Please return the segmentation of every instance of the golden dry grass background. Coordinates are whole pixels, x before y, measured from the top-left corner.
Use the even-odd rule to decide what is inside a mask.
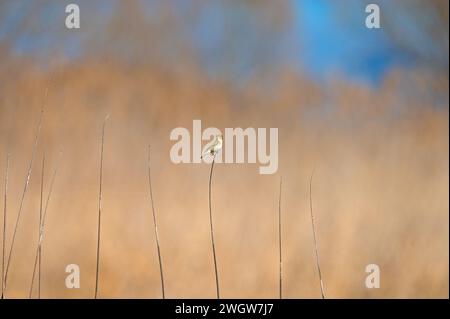
[[[326,89],[288,70],[269,75],[274,84],[269,90],[263,80],[253,80],[238,90],[224,82],[208,80],[199,70],[187,68],[176,72],[167,72],[156,67],[134,68],[116,63],[85,62],[43,70],[28,62],[7,65],[0,75],[0,167],[3,180],[6,152],[11,152],[10,186],[8,208],[7,241],[9,246],[40,110],[45,105],[42,134],[20,225],[9,277],[7,298],[27,298],[38,235],[40,164],[44,150],[47,156],[46,189],[61,146],[64,154],[49,208],[43,247],[42,298],[92,298],[95,281],[95,265],[100,136],[103,117],[110,114],[105,136],[103,212],[99,296],[103,298],[160,298],[159,272],[148,191],[146,160],[147,145],[151,143],[154,196],[159,226],[167,298],[189,298],[216,297],[208,218],[208,164],[173,164],[169,157],[171,129],[181,126],[191,128],[193,119],[201,119],[204,127],[279,127],[279,169],[276,175],[259,175],[256,164],[217,164],[213,184],[213,203],[221,294],[225,298],[276,298],[278,294],[277,203],[279,176],[284,176],[282,193],[284,293],[285,298],[320,298],[320,292],[314,257],[308,198],[308,180],[314,165],[313,197],[319,248],[326,294],[330,298],[386,298],[429,297],[448,298],[449,173],[448,109],[436,108],[434,97],[427,94],[430,85],[448,99],[448,77],[438,78],[420,71],[390,72],[379,89],[371,89],[337,79]],[[72,263],[79,264],[81,271],[81,289],[65,289],[65,266]],[[381,289],[365,289],[365,265],[377,263],[381,269]],[[46,86],[49,90],[48,101],[43,101]]]

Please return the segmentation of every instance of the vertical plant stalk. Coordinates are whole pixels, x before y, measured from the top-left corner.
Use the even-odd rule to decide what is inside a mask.
[[[100,161],[99,189],[98,212],[98,216],[97,239],[97,244],[96,267],[96,275],[95,288],[94,297],[96,300],[98,295],[99,277],[99,273],[100,251],[101,225],[102,201],[102,189],[103,167],[103,159],[104,143],[105,127],[109,116],[107,115],[104,120],[102,130],[101,138]]]
[[[36,133],[32,151],[32,155],[29,164],[26,178],[25,183],[20,202],[19,211],[16,220],[13,232],[12,239],[6,266],[4,282],[5,282],[5,291],[7,288],[7,281],[9,272],[9,268],[13,252],[15,240],[22,211],[23,207],[24,199],[25,199],[29,184],[34,160],[37,147],[41,129],[44,110],[42,107],[38,125],[37,132]],[[48,88],[46,91],[45,98],[48,94]]]
[[[282,299],[282,232],[281,211],[281,203],[282,183],[282,178],[280,178],[279,192],[278,209],[278,231],[279,251],[279,299]]]
[[[43,155],[42,166],[41,176],[40,195],[39,217],[38,238],[38,245],[36,257],[33,272],[32,280],[29,293],[29,298],[32,299],[33,284],[35,276],[36,268],[38,269],[38,299],[40,299],[40,290],[41,268],[41,247],[39,244],[40,239],[41,235],[42,222],[43,204],[43,193],[44,181],[45,161],[45,154]]]
[[[160,272],[161,286],[162,298],[165,299],[165,292],[164,281],[163,270],[161,253],[160,246],[158,231],[157,223],[156,214],[154,207],[154,203],[153,196],[151,178],[150,151],[150,147],[149,145],[148,152],[148,176],[149,188],[151,204],[153,218],[154,226],[154,232],[156,240],[157,250],[158,255]]]
[[[313,211],[312,196],[312,182],[314,173],[314,169],[311,175],[309,184],[310,196],[310,214],[312,226],[313,237],[315,252],[316,265],[317,267],[320,283],[321,295],[322,299],[325,299],[324,286],[322,276],[319,259],[318,246],[316,236],[315,226],[314,219]]]
[[[4,196],[3,217],[3,227],[2,248],[2,279],[1,283],[2,287],[1,299],[4,299],[5,281],[5,247],[6,233],[7,211],[7,200],[8,186],[9,164],[10,155],[9,153],[7,154],[6,163],[5,179],[4,186]]]
[[[59,163],[59,159],[58,162],[53,173],[50,183],[49,190],[43,210],[43,213],[40,214],[41,218],[40,217],[40,222],[39,237],[38,246],[36,250],[34,265],[32,278],[30,288],[29,294],[29,298],[31,298],[32,294],[34,281],[37,267],[38,263],[38,258],[40,259],[41,248],[42,246],[44,234],[44,230],[48,207],[49,203],[52,193],[54,182],[57,174]],[[42,197],[43,191],[41,194],[41,210],[42,208],[42,201],[43,195]],[[39,263],[39,272],[41,272],[41,266]],[[39,288],[39,299],[40,297],[40,286]],[[40,273],[39,275],[39,281],[40,279]],[[60,153],[61,158],[62,153]],[[43,173],[42,176],[43,178]]]
[[[217,262],[215,245],[214,236],[213,220],[212,213],[211,193],[212,185],[212,179],[213,171],[215,160],[215,153],[213,156],[213,160],[212,160],[210,173],[209,180],[209,207],[210,227],[211,239],[213,256],[215,273],[216,289],[217,300],[218,299],[220,299],[219,280]]]
[[[39,239],[37,240],[40,240],[40,230],[42,227],[42,216],[43,210],[42,212],[43,206],[43,196],[44,182],[45,162],[45,153],[43,156],[42,166],[41,183],[40,201],[39,218]],[[38,299],[40,299],[41,285],[41,245],[38,246],[39,265],[38,270],[39,268],[38,277]]]

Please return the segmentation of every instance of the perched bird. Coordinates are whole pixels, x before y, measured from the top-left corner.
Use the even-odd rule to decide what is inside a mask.
[[[219,151],[222,147],[223,142],[223,138],[222,134],[218,134],[220,135],[216,135],[214,141],[207,147],[203,150],[203,154],[201,157],[202,160],[207,154],[214,157]]]

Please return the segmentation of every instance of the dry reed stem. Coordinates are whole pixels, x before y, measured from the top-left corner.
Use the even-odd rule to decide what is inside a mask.
[[[316,233],[314,219],[313,211],[312,198],[312,181],[314,173],[314,169],[311,175],[309,184],[310,192],[310,215],[311,219],[313,236],[315,252],[316,264],[318,272],[320,283],[321,295],[322,299],[325,299],[324,287],[323,282],[322,276],[319,259],[318,246],[316,237]]]
[[[154,206],[154,201],[153,196],[151,179],[150,150],[150,145],[148,148],[148,176],[149,188],[151,204],[153,218],[154,226],[154,232],[156,240],[157,250],[159,262],[160,274],[161,286],[162,294],[162,298],[165,299],[165,292],[164,281],[163,270],[161,253],[160,246],[158,231],[157,223],[156,214]]]
[[[214,236],[213,222],[212,211],[211,197],[212,181],[213,170],[215,161],[215,155],[214,153],[211,167],[209,179],[209,207],[210,227],[211,239],[213,256],[215,273],[216,289],[217,299],[220,299],[219,280],[217,262],[215,245]]]
[[[101,223],[102,201],[102,189],[103,167],[103,162],[104,140],[105,128],[109,115],[107,115],[104,120],[102,130],[101,139],[100,162],[100,168],[99,185],[98,216],[97,239],[97,244],[96,267],[96,276],[95,287],[94,298],[97,299],[98,294],[99,272],[100,250],[101,227]]]
[[[44,230],[48,207],[49,203],[52,193],[54,182],[58,171],[59,161],[62,155],[62,152],[60,152],[59,158],[51,179],[48,193],[45,204],[42,212],[43,196],[43,181],[41,184],[41,205],[40,222],[39,235],[38,246],[36,250],[34,265],[32,278],[30,288],[29,294],[29,298],[31,298],[37,265],[39,258],[39,279],[38,283],[39,285],[38,296],[40,299],[40,290],[41,264],[41,259],[40,254],[43,241],[44,234]],[[42,172],[42,181],[44,176]],[[44,169],[44,163],[43,166]]]
[[[38,240],[38,247],[35,261],[33,270],[33,274],[29,293],[29,298],[32,298],[33,284],[35,276],[36,268],[38,268],[38,299],[40,299],[40,279],[41,273],[40,269],[41,265],[41,248],[39,244],[40,236],[41,236],[42,220],[43,197],[44,178],[45,164],[45,154],[43,155],[42,166],[41,176],[40,195],[39,215]]]
[[[280,179],[279,189],[278,210],[278,231],[279,251],[279,299],[282,299],[282,232],[281,211],[281,203],[282,183],[282,176]]]
[[[45,154],[43,155],[42,166],[41,176],[40,201],[39,214],[38,241],[38,248],[35,262],[33,270],[33,273],[31,285],[29,293],[29,298],[33,297],[32,296],[33,285],[37,263],[39,264],[38,267],[39,271],[38,272],[38,299],[40,299],[40,279],[41,273],[40,275],[41,259],[41,251],[39,243],[40,235],[41,234],[42,220],[43,190],[44,182],[45,160]]]
[[[9,153],[7,154],[6,163],[5,177],[4,188],[4,196],[3,217],[3,227],[2,248],[2,276],[1,287],[2,285],[1,292],[1,299],[4,299],[5,281],[4,282],[5,270],[5,251],[6,229],[6,225],[7,219],[6,221],[7,213],[7,202],[8,186],[9,164],[10,155]]]
[[[32,151],[32,155],[29,164],[25,184],[23,192],[21,197],[19,209],[15,224],[10,248],[7,262],[6,266],[4,282],[5,282],[5,291],[7,288],[7,281],[9,272],[9,268],[12,256],[14,245],[19,223],[23,207],[24,200],[27,192],[30,180],[32,169],[33,164],[38,143],[40,133],[41,129],[44,110],[42,107],[38,124],[38,128],[36,133]],[[47,98],[48,92],[48,87],[46,90],[45,98]]]
[[[44,182],[45,162],[45,154],[44,152],[42,164],[41,184],[40,199],[39,220],[39,236],[38,240],[40,240],[40,231],[42,227],[42,214],[43,196]],[[38,299],[40,299],[41,279],[41,247],[39,244],[38,251],[39,261],[39,265],[38,270],[39,268],[38,275]]]

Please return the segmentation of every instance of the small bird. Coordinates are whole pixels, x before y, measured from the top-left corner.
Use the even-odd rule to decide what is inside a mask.
[[[203,154],[201,157],[202,160],[207,154],[214,157],[219,151],[222,147],[223,142],[223,138],[222,134],[218,134],[220,135],[216,135],[214,141],[207,147],[203,150]]]

